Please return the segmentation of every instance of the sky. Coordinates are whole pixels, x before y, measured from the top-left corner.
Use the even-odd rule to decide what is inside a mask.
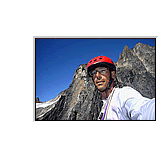
[[[129,48],[129,49],[133,48],[139,42],[150,45],[151,46],[155,46],[155,39],[132,39],[102,39],[67,39],[63,39],[39,38],[35,38],[35,61],[36,93],[36,97],[39,97],[39,100],[43,102],[48,101],[54,98],[62,91],[68,88],[72,81],[75,71],[81,63],[85,64],[89,62],[93,58],[97,56],[104,55],[109,57],[115,62],[117,62],[119,55],[123,50],[126,44]]]

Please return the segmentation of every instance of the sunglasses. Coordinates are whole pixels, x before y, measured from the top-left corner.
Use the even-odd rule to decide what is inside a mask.
[[[93,70],[89,72],[90,76],[95,76],[98,71],[100,74],[105,74],[107,69],[108,68],[102,67],[97,70]]]

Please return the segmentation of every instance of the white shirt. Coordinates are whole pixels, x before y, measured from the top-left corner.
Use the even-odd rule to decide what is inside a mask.
[[[151,99],[143,97],[139,92],[130,87],[125,87],[121,88],[114,88],[107,100],[103,100],[103,106],[101,111],[100,114],[102,113],[104,114],[105,113],[105,109],[107,108],[106,113],[104,120],[155,120],[155,98]],[[108,108],[107,106],[107,101],[109,101],[109,106]],[[110,102],[109,100],[111,96],[111,100]]]

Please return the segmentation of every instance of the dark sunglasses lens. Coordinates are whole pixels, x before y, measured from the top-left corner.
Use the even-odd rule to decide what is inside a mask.
[[[103,69],[99,71],[102,75],[103,74],[106,73],[106,69]]]
[[[98,72],[101,74],[104,74],[106,72],[106,68],[102,68],[98,70],[93,70],[89,72],[90,76],[92,76]]]

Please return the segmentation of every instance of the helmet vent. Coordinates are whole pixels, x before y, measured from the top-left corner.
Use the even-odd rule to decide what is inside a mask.
[[[96,59],[95,59],[94,62],[98,60]]]

